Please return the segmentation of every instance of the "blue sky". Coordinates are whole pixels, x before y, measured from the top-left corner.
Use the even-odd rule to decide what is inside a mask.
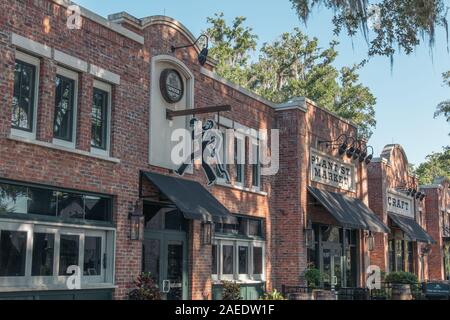
[[[404,147],[410,162],[416,164],[422,162],[427,154],[442,150],[442,146],[450,144],[449,135],[450,127],[443,118],[433,120],[433,114],[438,103],[446,99],[450,99],[450,88],[443,87],[441,75],[444,71],[450,70],[450,55],[447,51],[444,31],[437,34],[436,44],[431,57],[429,48],[425,43],[410,56],[400,55],[395,57],[393,70],[391,71],[389,59],[380,57],[372,58],[360,73],[360,81],[370,88],[377,98],[376,115],[378,123],[370,142],[375,150],[375,155],[379,155],[385,144],[398,143]],[[174,0],[167,1],[158,0],[75,0],[75,2],[103,16],[121,11],[125,11],[139,18],[152,15],[167,15],[180,21],[196,36],[206,29],[206,17],[222,11],[229,22],[236,16],[247,16],[247,23],[259,37],[260,44],[272,41],[283,32],[290,31],[295,27],[300,27],[308,36],[317,36],[324,47],[334,38],[330,21],[331,14],[325,9],[316,10],[306,26],[300,22],[293,9],[289,0]],[[367,43],[360,37],[351,40],[343,35],[338,46],[339,56],[335,66],[339,67],[356,63],[367,57]]]

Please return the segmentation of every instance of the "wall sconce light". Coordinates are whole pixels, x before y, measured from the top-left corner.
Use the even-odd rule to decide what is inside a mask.
[[[210,222],[203,222],[201,226],[201,241],[202,245],[211,245],[212,243],[213,236],[214,230],[214,223]]]
[[[195,46],[201,38],[205,38],[206,39],[206,43],[205,45],[198,55],[198,60],[201,66],[202,66],[206,63],[209,51],[208,49],[209,45],[209,39],[207,35],[205,34],[201,34],[195,41],[195,42],[189,45],[181,46],[177,47],[173,46],[171,46],[171,51],[173,54],[176,50],[190,47]]]
[[[139,202],[140,204],[140,200],[139,199],[136,203],[134,211],[129,213],[130,227],[130,240],[137,241],[135,240],[142,241],[143,241],[144,237],[144,222],[145,224],[143,212],[140,207]]]
[[[338,148],[338,152],[341,156],[345,154],[350,158],[354,160],[358,159],[360,163],[364,162],[368,164],[372,161],[374,152],[373,147],[367,145],[362,149],[363,144],[361,140],[358,140],[353,137],[349,136],[345,134],[341,134],[337,139],[329,141],[321,140],[317,141],[319,145],[325,143],[327,147],[339,146]],[[343,137],[344,139],[342,143],[336,143],[342,140]],[[369,147],[372,153],[368,154]]]
[[[372,161],[374,152],[373,147],[369,145],[370,146],[366,146],[361,152],[359,156],[359,162],[364,162],[367,164],[368,164]],[[368,152],[369,147],[371,149],[371,153],[369,155]]]
[[[368,231],[368,233],[366,233],[367,242],[368,246],[368,251],[372,252],[373,250],[374,252],[375,242],[374,236],[372,232],[373,231]]]
[[[430,254],[431,252],[431,245],[429,244],[427,244],[421,248],[421,254],[422,256],[426,256]]]
[[[312,226],[312,221],[310,220],[308,220],[307,224],[305,227],[305,234],[306,244],[307,248],[313,248],[315,241],[315,237],[314,230]]]

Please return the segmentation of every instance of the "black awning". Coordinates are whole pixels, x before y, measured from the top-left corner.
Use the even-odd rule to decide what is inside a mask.
[[[412,218],[391,213],[388,213],[389,216],[396,225],[413,241],[423,242],[428,243],[435,243],[434,239],[430,235]]]
[[[190,219],[197,220],[221,223],[236,224],[237,220],[211,193],[198,182],[155,173],[145,172],[141,173],[162,192],[166,197],[170,199],[173,203],[183,214],[186,219]]]
[[[312,196],[323,205],[328,212],[345,228],[369,230],[374,232],[389,233],[390,231],[388,227],[377,217],[375,213],[360,200],[356,198],[349,197],[339,193],[329,192],[308,186],[308,189]]]

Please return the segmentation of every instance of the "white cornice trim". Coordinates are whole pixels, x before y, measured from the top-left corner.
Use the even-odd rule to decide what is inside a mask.
[[[122,35],[123,36],[128,38],[141,44],[144,44],[144,37],[141,36],[133,32],[132,31],[121,26],[120,25],[110,21],[103,17],[81,6],[76,3],[69,0],[50,0],[63,7],[67,8],[71,5],[76,5],[80,7],[81,15],[86,18],[93,21]]]

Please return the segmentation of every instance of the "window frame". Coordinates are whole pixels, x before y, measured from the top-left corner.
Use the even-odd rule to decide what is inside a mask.
[[[234,139],[234,162],[235,168],[234,185],[240,187],[244,187],[245,183],[245,168],[246,144],[246,140],[245,135],[239,132],[235,132]],[[238,175],[238,166],[242,167],[241,168],[239,178]]]
[[[66,140],[55,137],[53,137],[53,144],[74,149],[75,149],[76,145],[77,131],[78,103],[79,76],[77,72],[58,66],[57,67],[56,76],[60,76],[74,81],[73,103],[72,110],[72,114],[71,141]],[[56,112],[56,102],[55,100],[54,110],[54,115]],[[55,98],[56,100],[56,83],[55,85]],[[53,124],[53,136],[54,134],[54,122]]]
[[[226,170],[230,173],[229,168],[228,158],[229,148],[230,147],[229,143],[228,131],[226,130],[232,130],[232,129],[222,124],[218,124],[218,129],[222,136],[222,147],[218,154],[220,154],[222,159],[221,158],[222,164]],[[225,178],[218,176],[217,177],[217,183],[221,183],[224,184],[227,182]]]
[[[237,281],[243,283],[247,283],[264,282],[266,278],[266,272],[265,251],[266,241],[262,240],[236,238],[218,237],[213,238],[213,245],[217,245],[217,260],[218,268],[217,266],[218,274],[211,274],[212,281],[217,282],[225,280],[226,281]],[[223,246],[233,246],[233,274],[223,274]],[[239,246],[248,247],[247,266],[247,274],[239,274]],[[254,251],[254,247],[262,248],[262,274],[253,274]]]
[[[251,152],[253,159],[251,160],[255,160],[256,164],[252,163],[252,190],[256,191],[260,191],[261,189],[261,175],[260,152],[260,143],[258,138],[252,137],[250,139],[250,146]],[[257,183],[255,185],[255,168],[256,166],[257,175],[256,179]],[[256,147],[256,150],[253,149]]]
[[[34,56],[28,54],[21,51],[16,50],[15,55],[15,64],[18,60],[35,67],[34,84],[34,90],[32,108],[33,108],[32,117],[32,129],[31,131],[14,127],[12,124],[12,113],[11,116],[11,135],[20,137],[32,140],[36,140],[38,106],[40,78],[40,68],[41,60]],[[12,111],[12,104],[10,107]]]
[[[27,232],[26,258],[25,265],[25,275],[16,277],[0,277],[0,291],[4,288],[22,288],[28,290],[44,286],[49,289],[58,289],[67,290],[66,284],[67,280],[70,275],[59,275],[60,249],[60,239],[61,235],[75,235],[79,236],[79,243],[78,262],[80,267],[81,279],[81,287],[89,287],[97,285],[104,286],[105,284],[114,285],[114,281],[115,273],[114,269],[115,253],[115,228],[80,227],[58,224],[42,224],[31,221],[6,221],[0,218],[0,234],[3,230],[12,231],[23,231]],[[33,251],[34,233],[43,233],[54,234],[53,276],[32,276]],[[85,237],[102,237],[101,254],[101,274],[97,276],[84,276],[84,261]],[[103,261],[106,257],[107,261]]]
[[[91,153],[96,155],[103,156],[110,156],[111,140],[111,125],[112,121],[111,117],[112,113],[112,85],[108,83],[97,80],[94,80],[93,87],[91,109],[93,106],[93,100],[94,90],[97,89],[106,92],[108,95],[107,107],[106,118],[107,116],[106,123],[107,127],[105,131],[106,135],[105,149],[98,148],[92,145],[92,136],[90,143],[90,149]],[[92,109],[91,111],[90,126],[90,130],[92,130]]]

